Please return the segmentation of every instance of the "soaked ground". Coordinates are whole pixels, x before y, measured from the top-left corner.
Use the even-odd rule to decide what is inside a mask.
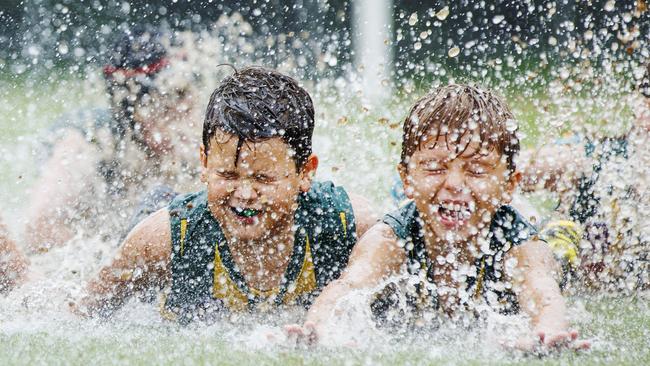
[[[542,358],[507,352],[499,344],[505,321],[497,318],[494,324],[471,330],[445,330],[405,336],[375,330],[369,323],[362,320],[351,322],[347,328],[333,331],[332,336],[355,341],[356,347],[293,348],[284,338],[279,325],[300,321],[300,314],[294,313],[262,319],[225,319],[213,325],[195,325],[184,328],[162,321],[155,304],[130,303],[108,323],[80,320],[68,312],[67,303],[78,295],[86,279],[90,277],[112,256],[117,244],[78,238],[67,246],[32,258],[32,271],[29,283],[0,299],[0,364],[235,364],[239,365],[280,364],[284,365],[321,364],[404,364],[650,364],[650,293],[618,298],[592,295],[572,298],[570,308],[575,328],[594,343],[590,352],[555,354]],[[388,190],[394,178],[394,165],[398,158],[402,119],[406,112],[404,103],[394,102],[379,108],[370,108],[352,97],[344,103],[329,94],[320,93],[315,99],[317,107],[317,129],[313,149],[321,154],[320,179],[331,179],[371,198],[378,209],[383,210],[391,206]],[[0,152],[0,196],[4,218],[16,238],[21,230],[21,209],[36,171],[31,147],[37,133],[45,128],[55,116],[70,109],[103,103],[100,91],[83,92],[82,85],[73,81],[35,90],[0,83],[0,98],[8,102],[0,106]],[[526,144],[534,144],[539,132],[531,126],[534,121],[545,118],[533,103],[515,99],[513,108],[522,116]],[[521,323],[521,318],[506,322]]]

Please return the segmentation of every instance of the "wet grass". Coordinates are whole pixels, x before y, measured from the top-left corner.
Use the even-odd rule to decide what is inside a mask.
[[[497,350],[487,352],[464,349],[462,340],[456,339],[451,344],[417,341],[408,341],[385,344],[365,345],[358,349],[343,348],[339,349],[293,349],[283,346],[277,346],[255,349],[239,341],[228,340],[218,334],[211,335],[199,330],[196,334],[178,328],[150,329],[132,329],[125,332],[114,331],[110,336],[71,334],[67,336],[42,332],[11,334],[0,334],[0,364],[68,364],[72,365],[103,364],[126,364],[133,365],[156,364],[285,365],[354,365],[358,364],[389,365],[450,364],[481,365],[545,365],[568,364],[593,365],[641,365],[650,363],[650,349],[648,345],[650,314],[647,299],[581,298],[588,316],[574,324],[580,329],[585,337],[593,341],[593,350],[585,352],[566,352],[544,356],[529,356]],[[468,340],[468,344],[475,344],[476,340]]]

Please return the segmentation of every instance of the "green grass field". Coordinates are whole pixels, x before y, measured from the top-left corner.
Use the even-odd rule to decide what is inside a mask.
[[[0,316],[0,364],[108,364],[220,364],[247,365],[270,364],[286,365],[375,364],[391,365],[438,364],[531,364],[535,365],[574,364],[624,364],[637,365],[650,364],[650,300],[646,295],[633,298],[604,298],[589,296],[572,300],[576,310],[575,327],[581,331],[584,338],[593,339],[593,350],[576,354],[571,352],[541,358],[511,354],[498,349],[486,349],[470,334],[459,333],[455,339],[438,339],[434,337],[415,337],[411,339],[396,339],[386,344],[363,344],[357,349],[295,349],[282,346],[252,347],[245,337],[233,337],[231,328],[214,327],[180,328],[155,322],[149,325],[103,324],[39,320],[32,322],[29,314],[20,313],[18,323],[12,323],[14,316],[6,313]],[[316,132],[315,149],[321,156],[321,176],[336,181],[370,197],[381,209],[390,205],[387,193],[392,181],[399,151],[402,121],[409,103],[408,98],[388,103],[381,107],[365,107],[355,99],[338,99],[330,95],[316,97],[318,127]],[[17,210],[26,197],[27,190],[37,173],[32,152],[24,146],[35,142],[37,134],[62,113],[76,108],[104,103],[101,89],[87,89],[77,80],[62,80],[57,82],[36,84],[0,82],[0,152],[0,201],[5,210]],[[522,124],[525,145],[532,146],[551,139],[567,127],[546,128],[548,122],[567,117],[562,107],[548,109],[524,95],[514,95],[510,101]],[[583,105],[583,100],[566,100],[561,105]],[[11,222],[20,220],[14,217],[4,219]]]
[[[189,329],[158,325],[145,326],[99,325],[93,330],[83,327],[63,326],[64,331],[57,329],[0,334],[0,364],[67,364],[76,365],[99,364],[163,364],[168,365],[191,364],[250,365],[268,364],[279,365],[355,365],[359,364],[374,365],[464,364],[475,365],[546,365],[567,364],[590,365],[644,365],[650,363],[650,350],[648,346],[650,317],[648,299],[604,299],[580,298],[586,315],[581,315],[575,326],[582,331],[583,336],[593,341],[593,349],[587,352],[554,354],[545,357],[527,356],[484,345],[471,334],[458,333],[455,339],[437,339],[433,337],[410,337],[406,339],[395,338],[389,343],[364,344],[356,348],[292,348],[285,346],[252,346],[247,340],[218,333],[223,327],[201,327]]]

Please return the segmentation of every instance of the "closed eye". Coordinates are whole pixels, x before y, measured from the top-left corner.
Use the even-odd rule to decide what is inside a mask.
[[[236,173],[232,171],[218,171],[217,170],[216,175],[224,179],[230,180],[237,179],[238,177],[237,173]]]
[[[276,178],[268,175],[262,174],[256,174],[254,177],[256,181],[266,184],[272,183],[276,181]]]

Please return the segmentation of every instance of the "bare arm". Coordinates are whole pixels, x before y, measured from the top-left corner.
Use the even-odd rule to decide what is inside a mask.
[[[533,329],[554,332],[565,331],[568,326],[565,302],[558,285],[557,279],[560,274],[560,269],[548,245],[540,241],[531,241],[513,249],[509,254],[515,258],[517,263],[513,275],[514,288],[517,294],[521,307],[531,317]]]
[[[77,312],[89,315],[107,315],[118,308],[132,295],[138,291],[155,286],[163,286],[169,281],[170,273],[169,265],[171,254],[171,237],[169,211],[165,208],[158,211],[150,216],[135,227],[128,235],[111,264],[101,269],[97,277],[90,281],[87,286],[87,294],[80,302]]]
[[[545,189],[556,192],[563,191],[571,187],[577,178],[589,168],[588,161],[583,152],[581,146],[565,144],[567,145],[550,145],[544,146],[535,151],[530,150],[522,152],[520,159],[519,157],[518,167],[522,174],[522,179],[520,185],[521,189],[526,192],[531,192],[540,189]]]
[[[93,146],[87,142],[81,133],[71,129],[55,145],[51,155],[42,170],[41,175],[32,190],[29,206],[27,212],[27,224],[25,232],[25,237],[29,250],[37,252],[46,251],[51,245],[60,245],[74,236],[74,232],[70,228],[66,221],[75,214],[75,200],[80,199],[81,193],[88,189],[88,185],[96,173],[96,165],[98,158],[97,152]]]
[[[378,218],[375,212],[372,208],[368,200],[361,196],[354,194],[349,194],[350,201],[353,209],[355,218],[357,238],[361,238],[373,225],[377,224]]]
[[[310,324],[315,333],[324,327],[331,316],[333,308],[339,299],[355,290],[375,286],[383,279],[398,272],[406,257],[405,252],[398,244],[398,240],[391,228],[384,223],[377,223],[367,231],[353,250],[348,265],[339,279],[332,282],[325,288],[315,301],[308,312],[305,325]]]
[[[14,287],[23,281],[28,267],[28,261],[16,246],[14,242],[10,239],[6,228],[0,220],[0,293],[8,292]]]
[[[561,348],[586,349],[590,347],[589,341],[578,340],[578,331],[568,329],[569,325],[565,301],[560,291],[557,280],[560,274],[560,269],[548,245],[540,241],[531,241],[513,249],[508,253],[507,264],[513,257],[516,261],[516,267],[507,271],[513,281],[520,305],[524,312],[530,316],[534,334],[530,339],[521,339],[515,347],[526,351],[544,351],[544,348]],[[540,350],[540,346],[545,347]]]

